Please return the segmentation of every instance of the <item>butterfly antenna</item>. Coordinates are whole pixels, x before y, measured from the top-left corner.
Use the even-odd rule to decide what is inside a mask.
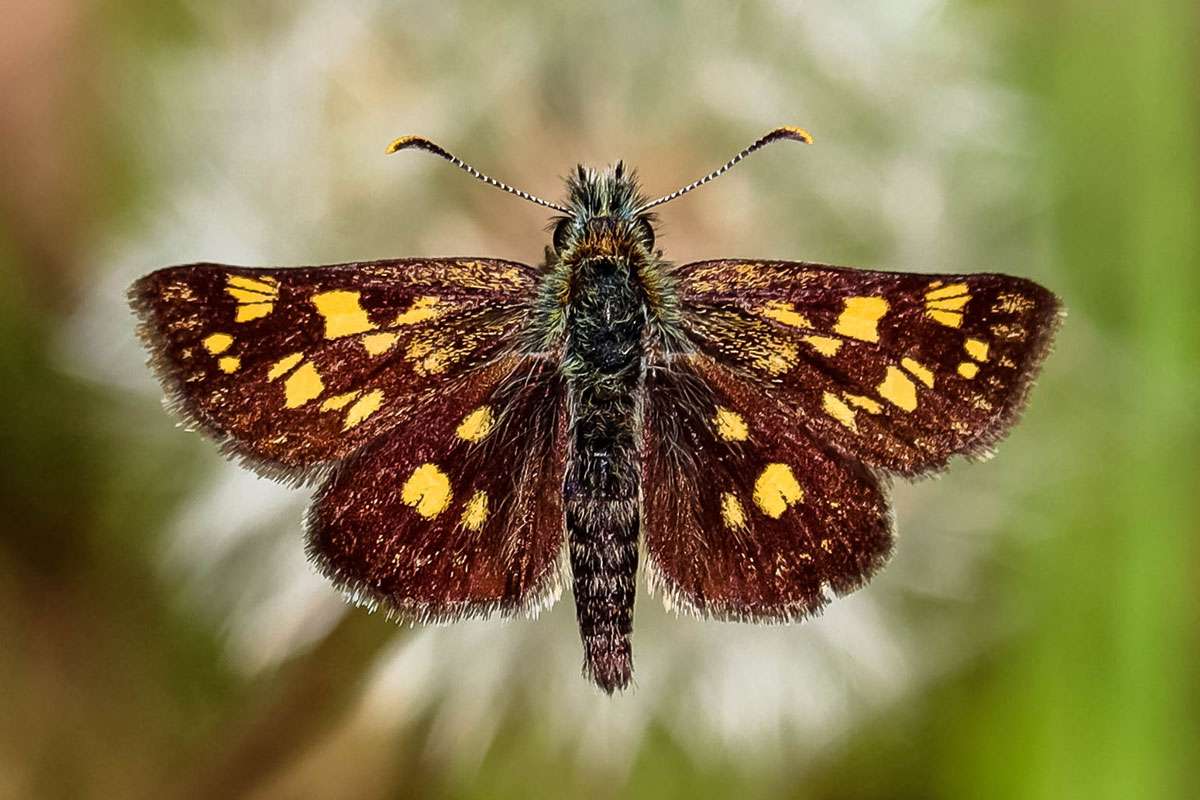
[[[474,177],[492,186],[513,194],[526,200],[563,213],[570,213],[567,208],[545,200],[486,175],[432,141],[423,137],[415,136],[403,136],[393,141],[388,147],[386,152],[390,154],[404,149],[415,148],[424,150],[439,156],[462,169]]]
[[[691,183],[669,194],[652,201],[640,207],[639,214],[659,205],[669,202],[723,175],[742,160],[756,151],[776,141],[783,140],[792,140],[812,144],[813,137],[805,130],[797,127],[785,126],[773,130],[764,135],[740,152],[718,169]]]

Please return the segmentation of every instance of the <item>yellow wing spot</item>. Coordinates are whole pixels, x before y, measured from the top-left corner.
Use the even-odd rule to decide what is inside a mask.
[[[727,441],[745,441],[748,437],[748,428],[742,416],[732,410],[718,406],[714,420],[719,435]]]
[[[520,271],[515,268],[509,268],[509,269],[491,276],[494,282],[494,285],[499,286],[504,284],[513,285],[519,283]]]
[[[957,297],[940,300],[926,301],[926,308],[931,310],[954,311],[961,312],[965,307],[967,303],[970,299],[970,295],[962,295]]]
[[[961,327],[963,317],[961,313],[933,310],[926,312],[927,316],[937,322],[945,326],[956,328]]]
[[[269,370],[267,376],[268,381],[274,381],[288,372],[302,360],[303,354],[299,352],[288,355],[276,362]]]
[[[357,425],[377,411],[381,407],[384,395],[383,390],[375,389],[360,398],[348,409],[345,422],[342,430],[348,430]]]
[[[413,362],[413,370],[420,375],[440,374],[446,370],[451,359],[450,354],[442,350],[434,350],[434,345],[426,340],[418,340],[410,344],[406,353],[406,358]]]
[[[773,375],[782,374],[787,372],[794,367],[797,362],[798,351],[794,346],[786,342],[772,341],[769,346],[769,352],[755,360],[756,365]]]
[[[975,363],[969,362],[963,362],[958,365],[957,370],[962,377],[969,379],[973,378],[979,373],[979,368]]]
[[[410,343],[405,355],[409,360],[418,361],[429,355],[433,348],[433,344],[429,340],[417,339]]]
[[[358,291],[335,290],[313,295],[311,299],[317,311],[325,319],[325,338],[333,339],[373,330],[375,327],[360,304],[361,295]]]
[[[844,299],[844,308],[833,329],[835,333],[865,341],[878,342],[877,324],[890,307],[883,297],[849,297]]]
[[[470,413],[464,418],[456,430],[456,434],[460,439],[473,442],[478,441],[486,437],[493,427],[494,421],[492,410],[489,406],[481,406]]]
[[[301,366],[284,381],[285,408],[296,408],[304,405],[318,396],[322,393],[324,386],[319,374],[315,367],[310,361]]]
[[[174,303],[188,303],[196,301],[195,295],[192,288],[185,284],[176,282],[163,287],[162,294],[164,299]]]
[[[882,406],[877,402],[871,398],[857,395],[845,394],[846,399],[850,404],[865,410],[871,414],[880,414],[882,411]]]
[[[956,283],[943,286],[941,281],[934,281],[929,285],[929,289],[925,295],[926,301],[936,301],[959,296],[960,295],[969,294],[969,286],[964,283]]]
[[[932,388],[934,384],[934,373],[921,363],[912,358],[906,357],[901,360],[901,366],[920,380],[927,387]]]
[[[726,492],[722,494],[721,503],[721,509],[722,517],[727,527],[734,530],[746,528],[745,519],[745,512],[739,500],[733,493]]]
[[[987,342],[978,339],[968,338],[964,344],[964,348],[968,355],[976,361],[984,362],[988,359],[989,346]]]
[[[1027,336],[1025,328],[1020,325],[1000,323],[992,326],[990,331],[998,338],[1003,340],[1021,342],[1025,340]]]
[[[237,288],[233,286],[226,286],[226,293],[231,296],[240,303],[247,303],[254,304],[268,302],[274,300],[274,294],[266,294],[255,291]]]
[[[993,306],[993,311],[1011,314],[1023,314],[1032,310],[1035,304],[1032,300],[1020,294],[1002,293],[997,296],[995,304]]]
[[[256,279],[243,276],[227,274],[225,291],[238,302],[235,317],[236,322],[246,322],[269,315],[273,311],[274,301],[278,295],[277,280],[270,278]]]
[[[930,290],[925,293],[925,313],[929,318],[942,325],[955,328],[961,327],[963,319],[963,310],[971,298],[969,287],[966,283],[959,283],[942,286],[940,281],[935,281],[929,285]]]
[[[449,355],[443,351],[436,351],[422,360],[417,370],[420,374],[440,374],[446,371],[450,360]]]
[[[797,313],[793,304],[779,301],[773,301],[766,304],[761,311],[763,316],[793,327],[804,328],[812,328],[811,322],[801,314]]]
[[[395,344],[399,337],[396,333],[381,332],[366,335],[360,340],[369,355],[374,356],[384,353],[391,349]]]
[[[255,292],[273,297],[277,296],[277,279],[269,276],[264,276],[260,279],[237,275],[227,275],[227,286]]]
[[[437,351],[428,357],[422,362],[422,366],[427,373],[434,374],[439,374],[445,371],[451,361],[451,355],[444,351]]]
[[[322,411],[340,410],[356,399],[361,394],[361,390],[356,390],[344,394],[336,395],[325,400],[320,407]]]
[[[450,480],[435,464],[426,463],[417,467],[403,485],[401,496],[402,502],[416,509],[417,513],[426,518],[434,518],[448,507],[452,496]]]
[[[831,337],[821,336],[807,336],[803,338],[804,342],[814,348],[815,351],[824,356],[830,357],[835,356],[843,344],[843,340]]]
[[[465,506],[461,519],[463,527],[472,531],[479,531],[487,520],[489,512],[487,493],[481,490],[475,492]]]
[[[792,471],[787,465],[780,463],[773,463],[767,465],[756,480],[753,498],[759,509],[768,516],[777,519],[791,506],[801,501],[803,497],[803,490],[797,482]]]
[[[436,318],[441,312],[435,308],[441,300],[434,296],[423,296],[414,300],[410,307],[396,318],[393,324],[398,325],[414,324]]]
[[[826,391],[823,396],[823,411],[834,419],[853,431],[857,431],[854,411],[848,406],[838,397],[832,393]]]
[[[252,303],[250,304],[239,304],[236,311],[235,321],[240,323],[249,321],[269,315],[273,310],[273,303]]]
[[[911,412],[917,407],[916,388],[911,379],[903,372],[895,366],[888,366],[884,381],[878,386],[879,395],[903,410]]]
[[[202,342],[203,347],[212,355],[217,355],[227,350],[232,344],[234,340],[231,335],[223,333],[214,333],[205,338]]]
[[[218,366],[223,372],[231,374],[237,371],[241,366],[240,358],[236,356],[227,356],[219,359],[218,362]]]

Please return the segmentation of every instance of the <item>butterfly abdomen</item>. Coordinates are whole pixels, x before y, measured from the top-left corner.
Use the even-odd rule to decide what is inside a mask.
[[[644,301],[628,264],[614,257],[585,260],[575,268],[571,303],[568,309],[563,371],[567,381],[571,418],[571,445],[564,485],[564,503],[577,615],[585,652],[585,673],[609,693],[628,684],[632,673],[630,640],[638,560],[639,480],[637,401],[642,381],[642,340],[646,322]]]

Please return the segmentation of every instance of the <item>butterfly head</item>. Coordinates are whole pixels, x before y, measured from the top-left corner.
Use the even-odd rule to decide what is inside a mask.
[[[580,165],[567,179],[567,213],[556,219],[553,230],[554,251],[561,258],[610,257],[648,257],[653,249],[655,238],[652,214],[641,211],[646,199],[640,194],[636,174],[620,162],[606,170],[594,170]]]

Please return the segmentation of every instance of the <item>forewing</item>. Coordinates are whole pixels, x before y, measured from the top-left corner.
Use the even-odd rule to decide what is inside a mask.
[[[562,498],[566,428],[561,382],[553,359],[525,356],[498,382],[480,380],[468,383],[451,399],[424,402],[413,417],[337,468],[320,492],[309,517],[309,554],[328,577],[360,603],[380,605],[404,619],[441,620],[538,609],[553,600],[560,584],[558,567],[564,542]],[[503,372],[512,365],[501,363],[487,372]]]
[[[796,262],[716,261],[684,265],[677,273],[684,325],[696,348],[793,406],[800,424],[847,455],[897,473],[912,475],[943,467],[952,455],[982,455],[1012,426],[1054,334],[1059,316],[1059,303],[1052,293],[1031,281],[998,274],[932,275],[856,270]]]
[[[140,333],[152,354],[151,362],[179,412],[257,469],[302,477],[323,463],[343,458],[386,430],[413,417],[413,410],[432,394],[443,390],[510,353],[537,279],[533,268],[517,263],[487,259],[406,259],[287,269],[257,269],[211,264],[195,264],[161,269],[138,281],[130,291],[131,302],[141,319]]]
[[[648,369],[643,470],[644,542],[651,566],[651,589],[663,591],[669,605],[716,618],[757,621],[798,620],[815,613],[829,601],[828,590],[843,594],[861,586],[888,559],[893,541],[884,488],[867,468],[824,445],[805,428],[786,404],[703,355],[688,355]]]

